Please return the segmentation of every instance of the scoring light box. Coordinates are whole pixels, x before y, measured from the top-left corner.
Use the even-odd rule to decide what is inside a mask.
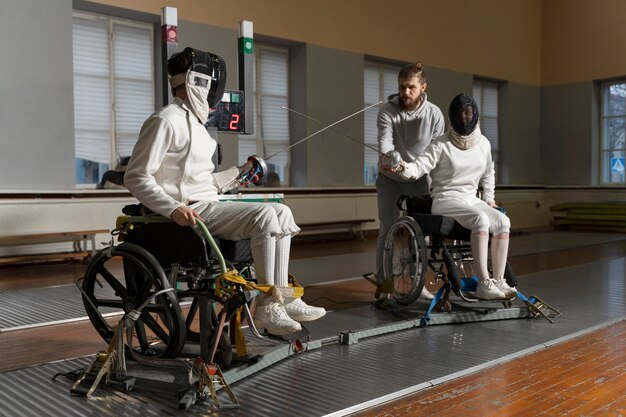
[[[233,90],[225,90],[222,100],[218,103],[216,107],[211,109],[208,120],[205,126],[208,130],[216,130],[220,132],[241,133],[245,133],[244,116],[244,95],[243,91]]]

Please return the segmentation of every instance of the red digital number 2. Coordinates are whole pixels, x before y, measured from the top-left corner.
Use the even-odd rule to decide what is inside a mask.
[[[237,127],[239,120],[240,116],[238,114],[234,114],[231,116],[231,120],[229,124],[229,129],[232,130],[237,130],[238,127]]]

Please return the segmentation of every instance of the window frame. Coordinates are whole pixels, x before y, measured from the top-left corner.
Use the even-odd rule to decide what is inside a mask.
[[[611,186],[622,186],[626,185],[626,173],[622,173],[622,181],[610,181],[611,173],[610,153],[621,151],[623,155],[626,155],[626,140],[622,148],[614,148],[605,146],[607,140],[605,137],[605,121],[608,119],[616,119],[620,118],[624,120],[624,135],[626,138],[626,105],[623,113],[618,115],[609,115],[605,114],[606,106],[606,100],[605,95],[611,86],[616,85],[623,85],[626,93],[626,78],[622,78],[603,82],[600,83],[600,106],[599,129],[600,138],[599,143],[600,150],[599,155],[600,160],[598,176],[600,185]],[[604,158],[606,154],[609,158]]]
[[[130,155],[118,155],[118,123],[116,113],[116,79],[123,80],[127,77],[117,77],[115,73],[115,59],[116,55],[114,49],[114,29],[116,25],[125,27],[136,28],[148,31],[150,39],[149,55],[151,68],[149,81],[150,87],[150,113],[146,114],[146,118],[156,110],[156,69],[155,28],[153,23],[140,21],[99,13],[80,10],[73,10],[72,19],[76,18],[86,20],[106,22],[107,38],[108,70],[108,84],[109,116],[110,120],[108,130],[109,164],[92,161],[98,164],[98,173],[99,179],[109,169],[113,169],[123,157]],[[79,159],[75,153],[75,174],[76,188],[93,188],[97,187],[99,180],[92,182],[79,183],[78,163]],[[76,127],[76,115],[74,125],[74,143],[77,144]],[[74,77],[74,100],[76,100],[76,86]],[[140,124],[137,128],[137,137],[141,126]],[[73,45],[75,40],[73,35],[72,41]],[[72,53],[74,57],[74,45]],[[77,76],[74,72],[73,77]]]
[[[279,110],[284,113],[284,124],[286,131],[282,133],[284,138],[277,140],[273,140],[266,137],[264,132],[263,125],[268,122],[264,118],[264,112],[263,99],[269,97],[274,97],[284,101],[286,107],[289,107],[290,97],[290,51],[288,47],[262,42],[254,44],[255,52],[253,72],[254,83],[253,98],[255,104],[254,127],[254,133],[250,135],[239,135],[238,155],[240,160],[244,160],[250,156],[250,152],[244,151],[251,148],[251,143],[255,142],[253,153],[261,156],[272,155],[277,149],[267,149],[268,142],[274,142],[272,147],[280,149],[287,148],[290,144],[290,135],[291,127],[289,124],[289,116],[287,111]],[[263,76],[259,70],[264,51],[275,52],[285,55],[285,79],[281,81],[281,86],[284,87],[285,95],[265,94],[258,93],[264,90],[264,86],[261,80]],[[281,163],[278,174],[281,187],[290,187],[290,172],[291,156],[289,152],[279,154],[286,160],[283,166]],[[263,186],[277,186],[272,184],[267,185],[263,184]],[[241,146],[243,144],[248,146]]]
[[[499,169],[501,156],[500,152],[501,146],[501,127],[500,110],[502,97],[501,92],[502,82],[490,79],[478,77],[474,77],[473,81],[472,92],[473,96],[479,107],[479,122],[481,126],[481,132],[489,141],[491,145],[491,152],[497,181],[499,178]],[[485,85],[491,86],[495,86],[497,97],[495,106],[497,113],[495,117],[491,115],[485,116],[484,108],[485,98]],[[483,126],[486,126],[485,119],[495,120],[495,124],[497,131],[497,136],[495,139],[488,134],[483,130]],[[476,98],[476,88],[480,88],[480,97]],[[494,141],[496,146],[494,147]]]

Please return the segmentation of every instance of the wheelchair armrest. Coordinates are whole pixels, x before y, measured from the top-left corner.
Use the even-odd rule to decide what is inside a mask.
[[[124,206],[122,210],[123,213],[129,216],[144,216],[152,214],[154,214],[154,212],[142,204],[140,203],[138,204],[132,204]]]

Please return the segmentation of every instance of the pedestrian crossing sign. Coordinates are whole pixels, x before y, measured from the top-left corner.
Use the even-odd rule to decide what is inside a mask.
[[[622,158],[617,157],[619,158],[611,158],[611,164],[610,162],[611,168],[611,172],[620,174],[624,173],[625,167],[625,158],[621,157]]]

